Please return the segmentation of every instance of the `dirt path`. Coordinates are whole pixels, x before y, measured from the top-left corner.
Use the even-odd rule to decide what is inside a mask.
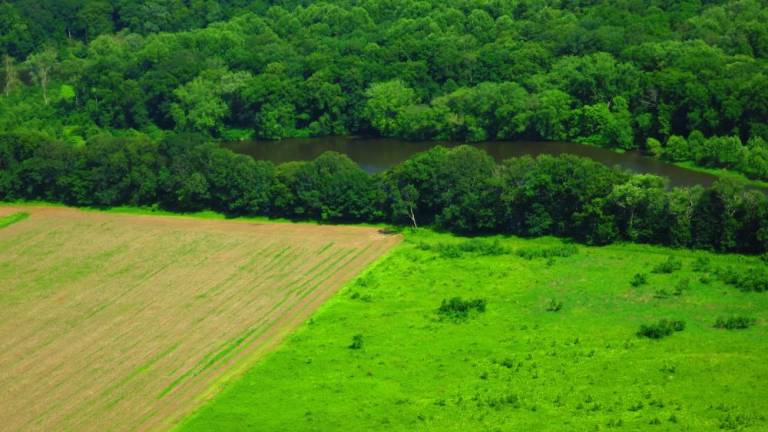
[[[401,240],[398,236],[385,235],[372,228],[259,223],[168,217],[117,215],[61,208],[0,207],[0,214],[24,210],[32,215],[26,220],[0,230],[0,422],[5,430],[63,430],[86,431],[162,429],[200,404],[221,377],[231,375],[272,348],[358,272]]]

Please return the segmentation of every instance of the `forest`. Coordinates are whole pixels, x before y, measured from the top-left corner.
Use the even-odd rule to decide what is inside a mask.
[[[0,5],[0,50],[1,64],[0,131],[35,132],[78,148],[100,136],[142,136],[156,143],[171,135],[195,133],[212,141],[356,134],[389,136],[415,140],[542,140],[575,141],[622,151],[636,149],[669,161],[738,171],[753,179],[768,180],[768,3],[764,0],[631,0],[331,0],[327,1],[209,0],[1,0]]]
[[[708,188],[668,188],[665,179],[656,176],[632,174],[572,155],[513,158],[498,164],[486,152],[467,145],[449,149],[440,146],[416,155],[382,174],[370,175],[345,155],[328,152],[310,162],[294,162],[278,165],[234,153],[198,136],[175,135],[157,142],[143,137],[100,137],[79,148],[35,134],[0,134],[0,201],[37,200],[93,207],[140,206],[187,212],[213,210],[233,216],[263,216],[337,223],[384,222],[397,225],[429,226],[460,234],[512,234],[524,236],[557,235],[596,245],[628,241],[729,252],[768,253],[768,196],[762,191],[748,189],[723,180]]]

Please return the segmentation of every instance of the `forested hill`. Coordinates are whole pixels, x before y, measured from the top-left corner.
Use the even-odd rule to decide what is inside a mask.
[[[715,1],[607,0],[330,0],[326,1],[98,0],[3,0],[0,4],[0,56],[4,56],[0,105],[0,130],[31,129],[79,146],[95,135],[133,129],[157,138],[167,131],[196,132],[218,139],[295,137],[355,133],[422,139],[484,140],[491,139],[572,140],[621,149],[641,148],[672,161],[692,160],[701,165],[737,169],[754,178],[768,178],[768,0]]]

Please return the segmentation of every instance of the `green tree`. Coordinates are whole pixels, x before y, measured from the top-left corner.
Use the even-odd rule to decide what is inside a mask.
[[[412,89],[408,87],[399,79],[389,81],[374,83],[365,91],[366,101],[364,112],[364,116],[377,131],[385,136],[395,136],[400,132],[401,128],[398,121],[398,116],[403,109],[416,103],[417,101],[415,93]]]

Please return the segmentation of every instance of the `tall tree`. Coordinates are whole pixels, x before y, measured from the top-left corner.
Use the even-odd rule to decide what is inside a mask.
[[[52,71],[56,64],[58,55],[56,51],[52,48],[47,48],[42,51],[32,55],[27,59],[27,63],[31,71],[33,77],[37,83],[42,88],[44,104],[49,105],[48,88]]]

